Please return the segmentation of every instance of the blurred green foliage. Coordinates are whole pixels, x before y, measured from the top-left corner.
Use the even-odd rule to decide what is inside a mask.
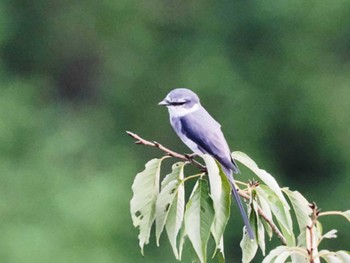
[[[0,262],[131,262],[172,262],[171,247],[155,248],[154,239],[146,249],[144,259],[139,253],[137,231],[132,226],[129,210],[132,180],[146,161],[162,154],[156,150],[136,147],[125,134],[125,130],[131,130],[149,139],[158,141],[180,152],[188,152],[171,129],[166,111],[156,105],[173,87],[189,87],[200,95],[202,102],[221,123],[233,150],[241,150],[249,154],[258,164],[276,176],[280,184],[299,190],[310,200],[314,200],[324,210],[349,210],[350,166],[350,2],[345,0],[335,1],[186,1],[97,1],[5,0],[0,3],[0,238]],[[227,257],[240,259],[239,243],[242,223],[234,210],[226,235]],[[339,230],[339,238],[326,245],[330,249],[343,249],[350,236],[348,228],[344,229],[343,219],[334,218],[324,223]]]

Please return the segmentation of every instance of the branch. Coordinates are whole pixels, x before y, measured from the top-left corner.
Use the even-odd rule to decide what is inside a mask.
[[[206,171],[206,167],[192,158],[187,155],[181,154],[176,152],[169,149],[157,142],[153,141],[153,142],[146,140],[142,138],[136,134],[129,131],[125,132],[134,139],[136,140],[134,144],[139,144],[148,146],[155,147],[166,153],[166,155],[167,155],[186,161],[191,163],[201,170],[202,171]],[[258,211],[259,215],[263,218],[275,233],[277,236],[281,241],[283,245],[287,245],[286,239],[284,237],[273,221],[268,218],[267,217],[260,207],[259,206]],[[247,200],[250,200],[250,195],[238,188],[238,194],[242,197]]]
[[[320,211],[317,206],[316,203],[313,203],[308,206],[312,209],[311,219],[312,223],[310,223],[312,224],[307,226],[307,235],[306,233],[307,239],[306,247],[309,257],[309,261],[310,263],[314,263],[316,262],[315,257],[316,259],[315,255],[318,254],[318,250],[316,242],[315,229],[317,223],[317,219],[319,215]],[[316,261],[319,262],[319,261],[320,260]]]
[[[273,221],[268,218],[267,217],[263,211],[260,207],[258,207],[258,211],[259,215],[263,218],[275,233],[280,240],[283,245],[287,245],[287,242],[285,238],[278,228],[277,227],[273,222]]]
[[[285,238],[278,228],[271,219],[268,218],[260,207],[258,207],[258,212],[259,214],[266,222],[271,228],[276,235],[281,241],[281,242],[283,245],[287,245],[287,242]],[[239,189],[238,190],[238,194],[243,198],[247,200],[250,200],[250,197],[246,192]]]
[[[178,153],[167,148],[159,143],[155,141],[152,142],[144,139],[139,136],[136,134],[129,131],[126,131],[127,134],[136,140],[135,143],[135,144],[139,144],[148,146],[155,147],[166,153],[166,155],[174,157],[191,163],[201,170],[202,171],[206,171],[206,167],[197,161],[190,157],[186,155]]]

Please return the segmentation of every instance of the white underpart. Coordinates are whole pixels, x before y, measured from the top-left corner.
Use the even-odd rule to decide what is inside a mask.
[[[181,105],[179,106],[175,106],[169,105],[168,107],[169,115],[176,118],[179,117],[181,117],[193,112],[199,109],[199,103],[195,104],[190,108],[185,108],[185,107]]]
[[[173,118],[177,119],[178,118],[184,116],[193,112],[199,109],[200,105],[201,104],[195,104],[190,108],[186,108],[183,106],[168,106],[170,121],[171,122],[173,127],[176,126],[173,122]],[[203,154],[198,148],[197,144],[184,135],[181,131],[181,127],[177,127],[178,130],[175,130],[177,134],[186,146],[190,148],[194,153],[199,154]]]

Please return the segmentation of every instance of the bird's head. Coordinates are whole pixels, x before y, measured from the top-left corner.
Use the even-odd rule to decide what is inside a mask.
[[[180,117],[188,114],[196,110],[200,107],[200,101],[198,96],[192,91],[188,89],[184,88],[178,88],[169,92],[165,98],[160,102],[157,104],[159,105],[168,107],[170,113],[172,117]]]

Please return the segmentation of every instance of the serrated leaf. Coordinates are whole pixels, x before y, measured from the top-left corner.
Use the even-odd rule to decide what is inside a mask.
[[[130,202],[130,210],[134,227],[139,228],[139,245],[141,249],[141,253],[143,254],[144,245],[149,243],[150,232],[153,223],[155,219],[155,213],[156,201],[158,196],[159,190],[159,183],[160,169],[162,161],[168,157],[164,157],[160,159],[153,159],[146,163],[144,170],[136,175],[135,179],[132,186],[133,196]]]
[[[297,220],[299,227],[300,233],[304,232],[307,226],[311,224],[312,223],[310,217],[312,210],[309,205],[309,203],[304,196],[303,196],[297,191],[292,191],[287,188],[282,189],[287,195],[292,204]]]
[[[210,186],[210,195],[212,200],[215,213],[214,220],[212,225],[211,232],[213,236],[216,243],[216,248],[214,254],[214,256],[216,251],[221,245],[222,239],[224,231],[230,216],[231,194],[230,196],[231,187],[225,174],[223,173],[216,160],[215,160],[209,155],[206,154],[201,157],[204,159],[207,168]],[[221,250],[222,255],[224,250]]]
[[[243,231],[243,237],[240,243],[240,246],[242,250],[242,263],[249,263],[254,257],[257,251],[258,247],[257,239],[256,238],[252,240],[249,236],[244,226]],[[256,212],[252,210],[251,209],[249,218],[250,224],[254,233],[256,233],[257,221],[257,217],[255,213]]]
[[[263,196],[268,202],[272,212],[278,223],[281,229],[281,231],[287,242],[288,246],[292,247],[295,246],[295,239],[294,235],[293,230],[292,220],[289,208],[284,205],[284,204],[278,197],[268,186],[264,185],[259,185],[259,186],[255,188],[259,195]]]
[[[203,179],[199,179],[196,184],[194,188],[190,198],[186,206],[185,219],[185,226],[186,232],[199,259],[202,263],[206,261],[206,249],[210,234],[210,230],[214,219],[214,211],[212,201],[209,195],[209,191],[207,182]]]
[[[160,193],[156,202],[156,239],[158,247],[160,237],[168,218],[170,211],[172,211],[170,219],[174,225],[173,231],[176,231],[177,234],[181,226],[183,218],[183,213],[184,207],[183,202],[179,202],[179,213],[177,216],[178,202],[178,191],[179,187],[183,188],[183,186],[181,187],[183,178],[183,171],[184,163],[181,162],[173,164],[172,168],[172,172],[165,177],[161,184],[161,189]],[[175,255],[177,258],[178,256],[177,249]],[[180,196],[183,201],[184,197]],[[173,242],[173,235],[172,240]],[[176,241],[176,235],[175,239]]]
[[[284,197],[280,187],[279,186],[276,180],[268,173],[264,170],[259,168],[255,162],[247,155],[242,152],[236,151],[232,153],[232,155],[233,159],[237,160],[248,168],[258,176],[277,196],[281,201],[285,207],[285,208],[289,209],[289,205]]]

